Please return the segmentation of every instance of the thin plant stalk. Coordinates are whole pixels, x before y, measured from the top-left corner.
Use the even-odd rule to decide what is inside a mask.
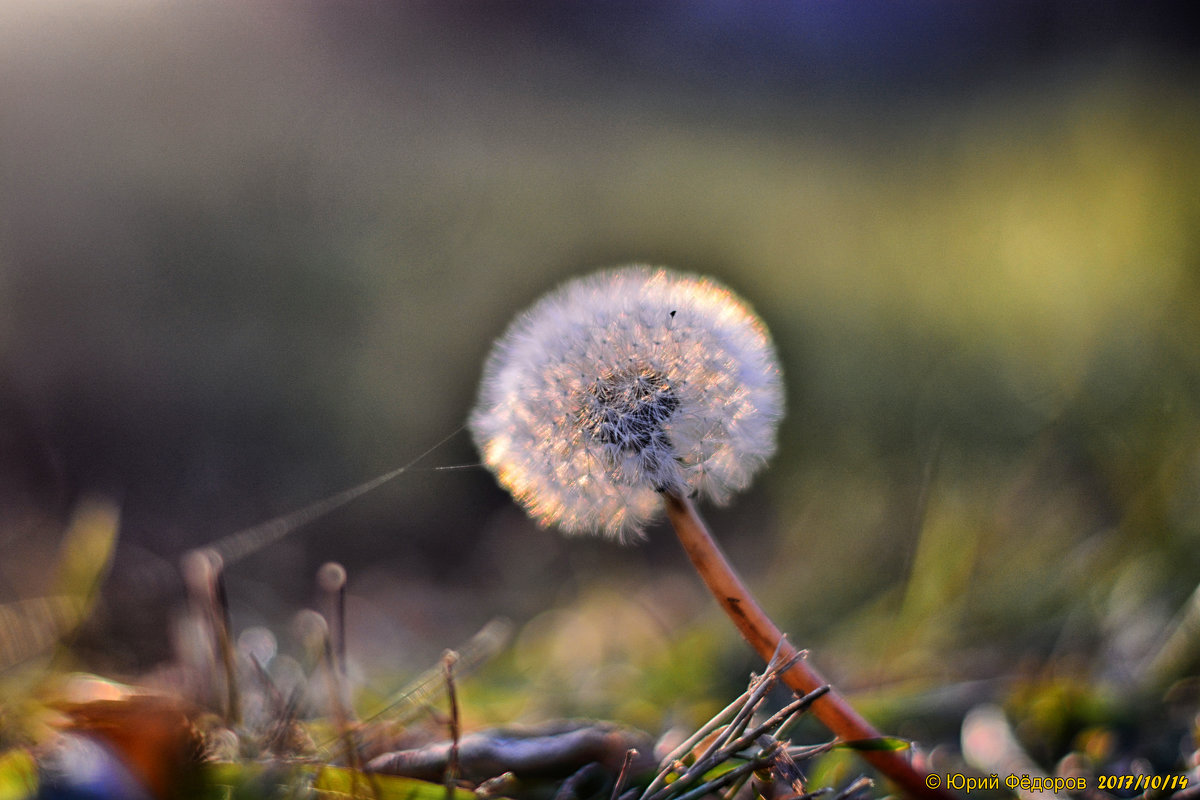
[[[666,756],[660,762],[674,768],[682,758],[686,755],[700,742],[720,726],[728,717],[736,712],[750,698],[750,691],[748,690],[737,699],[731,703]],[[645,798],[653,797],[655,792],[663,786],[671,773],[671,769],[663,769],[644,790],[640,797]]]
[[[458,653],[452,650],[446,650],[443,655],[442,664],[445,677],[446,689],[449,706],[449,719],[450,745],[444,777],[446,800],[452,800],[460,775],[460,714],[454,675],[454,669],[459,657]]]
[[[663,493],[668,517],[682,545],[707,587],[746,640],[764,660],[769,661],[778,653],[778,658],[789,661],[798,653],[761,607],[736,572],[689,500],[671,493]],[[835,735],[848,742],[881,738],[881,734],[854,709],[832,686],[827,693],[812,703],[812,712]],[[865,750],[859,754],[910,795],[935,800],[943,800],[955,796],[946,791],[930,788],[927,777],[895,750]],[[807,694],[830,684],[804,659],[795,659],[793,664],[781,673],[782,680],[794,691]]]
[[[631,748],[626,751],[623,763],[616,780],[612,791],[610,795],[610,800],[619,800],[620,797],[626,783],[632,762],[639,754],[637,749]]]

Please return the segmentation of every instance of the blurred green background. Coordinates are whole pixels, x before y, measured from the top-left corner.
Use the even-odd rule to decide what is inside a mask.
[[[768,322],[784,361],[790,403],[777,457],[752,490],[709,522],[791,638],[890,732],[953,744],[965,713],[981,701],[1002,702],[1046,768],[1094,725],[1116,730],[1128,749],[1169,763],[1193,722],[1200,543],[1200,118],[1195,39],[1172,5],[1007,2],[590,4],[10,2],[0,10],[0,602],[44,593],[64,523],[83,498],[100,494],[120,504],[121,540],[100,608],[76,648],[89,668],[132,676],[170,657],[170,621],[183,599],[175,565],[186,550],[291,510],[414,458],[463,424],[487,349],[515,313],[561,280],[602,266],[643,261],[714,275],[742,294]],[[756,663],[701,591],[667,529],[636,549],[537,530],[480,469],[432,470],[479,460],[462,431],[392,484],[228,569],[236,630],[268,626],[286,640],[289,617],[313,601],[315,568],[333,558],[350,570],[350,648],[367,681],[384,686],[431,663],[497,614],[516,622],[514,645],[481,679],[472,714],[496,720],[596,713],[658,729],[697,721],[727,700]]]

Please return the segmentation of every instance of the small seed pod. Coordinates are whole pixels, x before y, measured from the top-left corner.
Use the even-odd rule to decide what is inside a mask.
[[[543,298],[513,322],[487,359],[480,395],[468,423],[486,464],[534,518],[570,533],[600,532],[623,541],[641,537],[644,525],[661,511],[660,494],[699,495],[721,504],[743,488],[774,451],[776,431],[784,406],[780,368],[766,327],[742,300],[713,280],[636,265],[573,280]]]

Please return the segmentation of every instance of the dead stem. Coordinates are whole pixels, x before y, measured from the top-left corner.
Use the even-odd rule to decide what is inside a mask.
[[[447,800],[452,800],[460,774],[459,753],[461,734],[459,708],[454,676],[454,672],[459,656],[454,650],[445,650],[442,660],[449,706],[449,720],[450,746],[444,778]]]
[[[320,610],[327,622],[330,644],[330,654],[333,666],[343,681],[347,677],[346,620],[346,596],[348,577],[345,567],[336,562],[327,562],[317,571],[317,584],[322,597]],[[348,701],[348,697],[343,697],[342,701]]]
[[[382,795],[374,775],[364,772],[362,760],[356,741],[357,737],[353,723],[353,714],[349,703],[345,672],[339,665],[335,647],[328,620],[317,615],[323,624],[321,630],[321,662],[327,683],[330,701],[330,707],[337,737],[342,746],[346,762],[351,769],[354,792],[356,798],[360,778],[365,775],[370,796],[376,800]]]
[[[683,547],[711,593],[747,641],[763,659],[770,662],[774,656],[787,660],[798,654],[743,583],[689,500],[665,492],[663,496],[668,516]],[[836,736],[848,742],[881,738],[881,734],[862,717],[836,690],[832,689],[812,703],[812,711]],[[925,776],[895,750],[866,750],[859,754],[911,796],[940,800],[955,796],[943,790],[929,788]],[[806,660],[797,659],[780,676],[796,693],[807,694],[829,684]]]
[[[240,723],[241,706],[235,666],[234,649],[231,636],[230,612],[223,574],[224,563],[219,555],[211,549],[205,548],[188,552],[181,561],[181,569],[196,611],[213,637],[213,649],[225,681],[222,713],[226,726],[233,727]]]
[[[610,796],[610,800],[619,800],[629,775],[631,765],[639,753],[637,749],[632,748],[627,750],[620,770]]]

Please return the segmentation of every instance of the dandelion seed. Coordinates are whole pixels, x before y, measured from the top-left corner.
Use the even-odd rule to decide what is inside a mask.
[[[699,495],[721,504],[746,486],[775,450],[775,432],[784,410],[780,369],[766,328],[745,303],[715,281],[665,270],[638,266],[603,272],[570,282],[542,299],[512,324],[495,346],[487,362],[479,400],[469,424],[485,462],[520,503],[542,524],[555,524],[568,533],[601,532],[623,541],[641,536],[643,527],[661,511],[661,494]]]

